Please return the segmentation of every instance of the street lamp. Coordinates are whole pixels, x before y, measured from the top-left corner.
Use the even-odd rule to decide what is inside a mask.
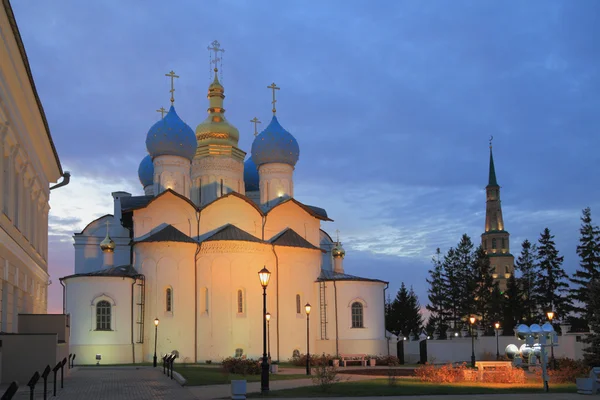
[[[263,289],[263,357],[261,367],[261,393],[267,394],[269,390],[269,367],[267,357],[267,324],[266,301],[266,291],[270,278],[270,272],[264,267],[258,273],[261,285]]]
[[[269,361],[271,357],[270,352],[270,324],[271,314],[267,312],[266,314],[267,328],[267,340],[268,356]]]
[[[154,349],[153,366],[156,367],[157,365],[157,327],[158,329],[159,319],[157,318],[156,317],[154,321],[155,327],[155,344]]]
[[[497,321],[494,325],[495,329],[497,346],[497,353],[496,355],[498,361],[500,359],[499,350],[499,333],[500,323],[498,322]]]
[[[556,362],[555,360],[553,346],[551,346],[551,358],[552,368],[555,369],[556,369]],[[549,319],[550,324],[552,324],[553,319],[555,316],[554,312],[550,310],[546,313],[547,315],[548,321]]]
[[[306,374],[311,376],[310,361],[309,338],[309,315],[311,310],[311,306],[308,302],[305,306],[305,308],[307,319],[307,353],[306,370]]]
[[[472,315],[469,319],[470,323],[470,332],[472,340],[472,347],[471,364],[472,368],[475,368],[476,367],[475,363],[476,361],[474,349],[474,345],[473,326],[476,322],[476,318],[473,316]]]

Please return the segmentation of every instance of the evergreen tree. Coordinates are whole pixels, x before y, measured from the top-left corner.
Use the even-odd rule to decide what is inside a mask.
[[[575,272],[570,280],[575,286],[572,290],[570,298],[576,302],[573,306],[574,311],[578,312],[583,320],[589,320],[592,310],[590,303],[589,292],[590,294],[589,283],[594,280],[600,279],[600,229],[596,226],[592,224],[591,210],[589,207],[582,210],[579,245],[577,247],[577,253],[580,258],[580,268]]]
[[[390,323],[388,326],[388,330],[399,336],[408,336],[411,331],[416,335],[420,334],[422,326],[422,317],[420,313],[420,306],[417,297],[412,289],[408,291],[403,281],[394,301],[391,303],[390,312]]]
[[[443,335],[446,329],[447,319],[449,315],[445,307],[447,297],[444,284],[443,273],[443,265],[441,259],[441,253],[439,247],[436,251],[436,255],[432,258],[433,268],[429,272],[429,278],[427,278],[427,283],[429,284],[428,295],[429,304],[426,307],[430,314],[428,321],[428,330],[432,325],[432,334],[435,329],[439,329],[441,335]]]
[[[498,285],[494,281],[489,259],[482,246],[479,246],[472,255],[472,260],[471,273],[466,283],[471,286],[469,295],[473,300],[474,310],[474,314],[478,315],[481,319],[481,325],[485,330],[489,330],[493,324],[492,296],[494,289]],[[496,312],[501,311],[497,308]]]
[[[477,278],[474,266],[474,254],[473,250],[474,246],[470,238],[467,234],[463,234],[459,243],[456,248],[456,275],[458,287],[459,299],[458,316],[462,319],[468,319],[469,316],[477,312],[477,308],[474,293],[477,288]]]
[[[559,255],[559,253],[555,246],[554,237],[546,227],[539,237],[536,259],[540,275],[535,282],[534,288],[535,298],[544,315],[548,310],[553,310],[560,319],[566,320],[567,316],[571,309],[571,305],[568,295],[569,287],[567,282],[568,278],[562,267],[564,257]]]
[[[590,319],[588,320],[590,328],[593,332],[584,339],[584,342],[590,345],[586,348],[584,348],[584,358],[587,364],[591,367],[596,367],[600,366],[600,279],[596,279],[590,284],[589,303],[591,310]]]
[[[444,258],[442,266],[443,291],[445,295],[444,308],[447,311],[449,324],[454,329],[459,329],[459,322],[461,318],[460,310],[461,308],[461,303],[462,285],[458,263],[457,253],[454,248],[450,248]]]
[[[516,276],[513,273],[507,281],[507,286],[503,298],[503,310],[502,327],[505,335],[512,335],[513,330],[517,325],[518,322],[522,319],[525,312],[524,309],[523,295]]]
[[[536,282],[540,277],[538,273],[535,256],[537,251],[537,247],[526,239],[522,243],[521,253],[515,265],[515,269],[521,273],[521,277],[517,281],[518,286],[520,286],[520,293],[522,300],[522,316],[528,324],[537,322],[539,314],[535,293],[535,288]],[[511,301],[516,301],[516,299],[511,299]]]
[[[385,325],[387,330],[393,333],[395,332],[394,319],[394,317],[392,311],[392,301],[390,296],[388,292],[386,299],[385,306]]]

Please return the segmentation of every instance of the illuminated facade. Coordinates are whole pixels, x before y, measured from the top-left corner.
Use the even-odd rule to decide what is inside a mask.
[[[501,290],[506,289],[506,281],[514,271],[514,257],[510,252],[509,234],[505,229],[502,212],[500,196],[500,187],[497,182],[493,157],[492,148],[490,144],[489,180],[486,189],[486,209],[485,232],[481,235],[482,245],[489,257],[494,279],[498,281]]]
[[[281,126],[275,115],[274,98],[272,120],[260,134],[255,134],[251,157],[244,163],[246,153],[238,148],[239,132],[224,117],[223,99],[225,91],[218,79],[216,69],[208,91],[208,116],[194,131],[177,116],[174,107],[149,130],[146,141],[149,156],[143,160],[138,171],[146,196],[133,196],[125,192],[114,192],[114,213],[93,221],[80,233],[75,234],[75,274],[61,279],[66,287],[66,308],[71,317],[71,348],[81,363],[93,363],[98,353],[106,363],[125,363],[152,360],[154,349],[154,319],[159,318],[157,347],[159,353],[179,351],[179,362],[203,362],[241,354],[256,358],[262,354],[262,291],[257,273],[265,266],[271,273],[267,309],[270,314],[271,358],[286,361],[296,352],[306,353],[306,303],[312,304],[310,346],[312,353],[350,353],[387,354],[391,339],[384,329],[384,292],[387,282],[345,274],[343,266],[345,252],[338,240],[334,241],[321,227],[322,221],[331,221],[324,209],[304,204],[293,197],[293,172],[299,157],[299,146],[294,137]]]

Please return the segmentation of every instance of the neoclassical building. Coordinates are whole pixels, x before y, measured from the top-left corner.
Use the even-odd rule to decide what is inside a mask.
[[[224,105],[225,91],[218,78],[215,64],[215,76],[208,89],[208,115],[193,131],[176,113],[173,97],[167,114],[149,128],[146,138],[147,155],[141,162],[138,173],[145,195],[136,197],[126,192],[113,192],[114,212],[91,222],[81,232],[74,235],[75,274],[60,279],[66,287],[65,306],[71,317],[71,349],[82,363],[95,363],[97,354],[106,363],[126,363],[153,360],[155,340],[154,320],[158,318],[157,347],[159,355],[177,349],[180,362],[200,362],[234,356],[259,357],[262,353],[262,291],[257,272],[265,267],[272,273],[267,292],[267,310],[270,314],[270,354],[274,360],[286,360],[296,353],[305,353],[307,342],[307,317],[304,304],[311,303],[309,342],[312,353],[347,353],[387,354],[390,338],[384,328],[384,293],[388,282],[346,274],[343,263],[345,252],[339,240],[334,240],[321,227],[322,222],[331,220],[324,209],[304,203],[294,196],[294,172],[300,156],[300,147],[294,136],[283,127],[277,118],[274,99],[271,121],[263,131],[255,136],[249,157],[238,147],[239,131],[226,120]]]
[[[48,222],[50,183],[58,181],[63,174],[66,180],[57,187],[68,183],[68,173],[63,173],[58,155],[54,146],[42,105],[37,93],[28,61],[11,6],[8,0],[2,0],[0,11],[0,99],[0,292],[0,332],[16,333],[18,314],[44,314],[47,310],[47,288],[49,284],[48,263]]]

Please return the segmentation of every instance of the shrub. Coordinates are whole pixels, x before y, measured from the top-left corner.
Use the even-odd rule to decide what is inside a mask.
[[[503,383],[512,384],[525,383],[526,379],[525,370],[511,366],[507,368],[499,368],[493,371],[484,371],[483,376],[483,382],[488,383]]]
[[[399,361],[398,357],[394,356],[391,356],[379,355],[377,356],[371,356],[368,358],[374,358],[376,361],[376,365],[381,366],[395,366],[399,365]]]
[[[587,377],[589,373],[589,369],[583,360],[575,360],[568,358],[556,358],[556,369],[551,368],[553,363],[548,359],[548,372],[551,382],[562,383],[576,383],[576,378]],[[536,375],[541,379],[542,372],[540,368],[536,371]]]
[[[311,378],[314,384],[319,386],[323,392],[328,392],[332,386],[340,380],[337,375],[337,368],[334,366],[330,366],[329,363],[330,358],[324,355],[323,356],[315,358],[315,368],[313,368],[313,374]]]
[[[415,374],[422,382],[441,383],[451,383],[465,380],[463,371],[467,370],[466,364],[464,363],[456,367],[451,364],[444,365],[439,367],[427,363],[415,369]]]
[[[241,358],[227,357],[222,362],[222,368],[224,372],[228,373],[246,375],[259,375],[261,371],[258,360],[256,360]]]
[[[315,366],[322,362],[328,362],[334,358],[330,355],[326,355],[324,354],[320,356],[319,355],[311,354],[310,357],[310,365]],[[307,358],[306,354],[301,354],[297,357],[293,357],[287,361],[291,363],[296,366],[302,366],[300,367],[306,366]]]

